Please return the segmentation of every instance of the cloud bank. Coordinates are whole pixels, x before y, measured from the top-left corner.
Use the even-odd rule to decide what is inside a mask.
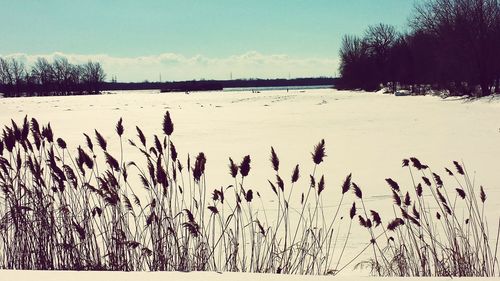
[[[57,52],[46,54],[31,54],[17,53],[5,55],[3,57],[13,57],[21,60],[28,66],[32,65],[38,57],[45,57],[50,61],[58,57],[66,57],[70,63],[79,64],[84,63],[90,60],[101,62],[109,79],[115,75],[119,81],[131,82],[148,80],[157,82],[162,76],[162,81],[172,81],[198,79],[229,79],[232,74],[232,79],[245,78],[280,78],[297,77],[336,76],[339,61],[335,58],[298,58],[280,54],[264,54],[254,51],[250,51],[243,54],[220,58],[197,55],[190,57],[174,53],[165,53],[157,55],[130,57],[120,57],[103,54],[96,54],[88,55]]]

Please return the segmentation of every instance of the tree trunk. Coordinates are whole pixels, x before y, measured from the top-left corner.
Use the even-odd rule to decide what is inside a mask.
[[[481,88],[481,96],[485,96],[490,95],[489,83],[483,80],[482,80],[480,84]]]

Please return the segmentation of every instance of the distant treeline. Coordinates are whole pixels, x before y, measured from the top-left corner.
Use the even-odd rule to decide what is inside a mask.
[[[282,87],[305,86],[334,85],[338,79],[324,77],[316,78],[272,79],[202,80],[167,82],[136,82],[132,83],[118,82],[105,82],[106,75],[100,63],[90,61],[85,64],[79,65],[71,64],[65,57],[57,58],[51,62],[44,58],[38,58],[32,67],[28,67],[20,60],[13,58],[0,58],[0,91],[7,97],[28,96],[99,94],[103,91],[122,90],[160,90],[164,92],[176,92],[220,90],[227,88],[264,87]]]
[[[340,70],[341,78],[337,86],[341,88],[375,90],[383,86],[391,86],[396,90],[396,85],[417,88],[422,85],[449,90],[451,94],[465,94],[479,96],[485,96],[499,90],[500,68],[500,0],[427,0],[416,5],[410,18],[409,31],[401,34],[392,26],[384,24],[369,26],[362,37],[351,35],[344,35],[340,50]]]
[[[44,58],[38,58],[34,65],[29,68],[20,60],[12,58],[4,58],[0,57],[0,93],[4,93],[7,96],[12,96],[55,95],[95,94],[99,93],[106,76],[100,63],[90,61],[85,64],[77,65],[69,63],[67,59],[62,57],[58,58],[51,62]]]
[[[327,78],[322,77],[318,78],[307,78],[285,79],[248,79],[226,80],[200,80],[169,82],[151,82],[129,83],[111,82],[103,83],[102,88],[104,90],[139,90],[158,89],[166,92],[173,91],[192,91],[215,90],[221,90],[225,88],[246,88],[269,87],[283,87],[306,86],[335,85],[337,78]]]

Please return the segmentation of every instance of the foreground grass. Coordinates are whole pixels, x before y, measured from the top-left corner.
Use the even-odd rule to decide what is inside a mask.
[[[148,139],[136,126],[137,139],[125,140],[122,118],[116,125],[116,136],[120,144],[120,151],[110,152],[105,138],[96,130],[92,137],[84,133],[85,146],[70,150],[62,138],[56,138],[49,124],[42,126],[34,119],[4,127],[0,146],[0,268],[13,269],[156,271],[223,271],[301,274],[336,274],[354,263],[369,267],[376,275],[417,276],[498,276],[497,245],[491,245],[484,209],[486,196],[481,186],[477,201],[475,187],[460,164],[455,163],[457,176],[448,169],[450,176],[455,178],[460,187],[450,192],[445,188],[440,177],[414,158],[403,162],[412,175],[416,195],[404,194],[395,181],[388,179],[395,200],[394,215],[385,228],[379,213],[366,208],[361,189],[348,175],[339,190],[340,202],[334,213],[325,216],[322,199],[326,178],[315,171],[325,158],[325,141],[320,141],[312,151],[313,170],[308,175],[310,185],[300,188],[300,208],[289,207],[298,178],[302,175],[298,164],[289,176],[281,172],[278,154],[271,148],[270,162],[276,176],[268,183],[273,192],[276,212],[266,213],[261,195],[244,184],[251,171],[251,158],[247,155],[238,163],[229,158],[229,173],[234,184],[209,191],[205,176],[206,157],[203,152],[181,161],[172,139],[174,125],[167,111],[163,119],[161,134]],[[373,259],[359,262],[356,257],[343,258],[355,219],[368,231],[371,239],[359,255],[366,250],[373,251]],[[145,157],[131,161],[124,154],[123,147],[127,142]],[[351,189],[356,200],[348,211],[341,208]],[[420,172],[426,191],[416,178]],[[343,229],[348,229],[344,238],[338,238]],[[467,210],[460,217],[455,210]],[[342,219],[344,213],[349,213],[349,219]]]

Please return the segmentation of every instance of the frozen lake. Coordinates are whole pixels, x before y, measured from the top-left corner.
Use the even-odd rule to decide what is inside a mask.
[[[250,176],[245,180],[245,185],[259,192],[271,207],[273,197],[267,179],[274,180],[274,172],[269,161],[270,147],[274,147],[280,159],[280,173],[288,182],[294,165],[300,164],[301,177],[294,191],[297,204],[301,193],[306,190],[313,167],[311,153],[314,145],[325,138],[327,157],[317,170],[315,175],[325,175],[325,213],[334,212],[339,199],[341,185],[347,174],[352,173],[353,179],[363,190],[365,201],[370,209],[383,210],[391,205],[390,190],[384,179],[390,177],[397,180],[404,190],[412,188],[407,169],[401,167],[401,159],[415,156],[442,176],[449,189],[456,187],[454,182],[445,177],[444,167],[452,168],[452,160],[463,161],[478,185],[483,185],[488,196],[487,207],[492,223],[496,222],[500,213],[498,200],[500,193],[500,176],[498,165],[500,158],[500,100],[487,99],[472,101],[425,96],[403,97],[370,93],[339,91],[331,89],[252,92],[248,91],[227,92],[179,93],[159,93],[155,91],[122,92],[97,96],[39,97],[0,99],[0,124],[6,124],[12,118],[20,123],[25,115],[37,118],[42,125],[49,121],[57,137],[62,137],[72,149],[84,144],[83,133],[93,134],[95,128],[108,140],[109,148],[115,155],[119,153],[118,138],[114,130],[117,120],[123,116],[126,137],[136,139],[136,124],[142,129],[152,145],[152,134],[161,134],[162,119],[166,109],[170,111],[175,127],[172,139],[182,160],[204,151],[207,158],[207,182],[211,189],[232,184],[227,165],[229,156],[239,163],[245,154],[252,157]],[[367,241],[363,235],[356,236],[349,244],[352,253]],[[135,149],[125,144],[125,160],[142,159]],[[355,196],[349,194],[341,210],[346,216]],[[361,227],[353,226],[353,232],[360,231]]]

